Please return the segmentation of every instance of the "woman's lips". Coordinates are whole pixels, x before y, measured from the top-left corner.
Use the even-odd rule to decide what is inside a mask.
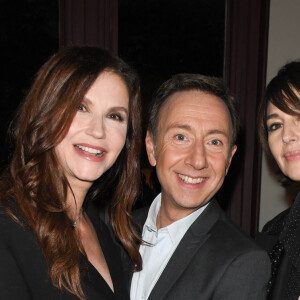
[[[105,156],[106,152],[104,148],[92,145],[86,144],[75,144],[74,147],[76,153],[83,158],[88,160],[90,161],[99,162],[103,160]]]
[[[300,150],[292,150],[294,151],[289,151],[284,154],[285,159],[289,161],[292,161],[300,159]]]

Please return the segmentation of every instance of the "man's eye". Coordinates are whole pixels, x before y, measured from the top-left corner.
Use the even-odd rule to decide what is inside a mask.
[[[269,126],[268,127],[268,131],[271,132],[276,130],[282,127],[284,125],[280,123],[273,123]]]
[[[223,145],[222,144],[222,142],[220,140],[216,139],[215,139],[210,142],[210,143],[215,146]]]
[[[81,104],[78,106],[78,110],[83,111],[87,111],[87,109],[85,105]]]
[[[181,134],[177,134],[176,136],[175,134],[175,139],[182,141],[186,140],[186,137],[185,136]]]

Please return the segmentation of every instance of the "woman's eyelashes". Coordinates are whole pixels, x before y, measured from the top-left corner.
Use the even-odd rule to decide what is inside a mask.
[[[122,110],[118,111],[119,110],[115,111],[111,111],[107,114],[108,118],[116,121],[121,122],[119,123],[127,122],[128,116],[127,110]]]
[[[85,105],[81,103],[78,107],[78,110],[81,111],[87,111],[87,109],[86,105]]]
[[[267,126],[268,131],[271,132],[275,131],[280,128],[283,127],[283,124],[279,122],[275,122],[270,124]]]
[[[272,132],[284,127],[284,124],[294,124],[298,126],[300,123],[300,118],[299,114],[294,114],[296,115],[290,115],[286,118],[281,118],[281,117],[277,119],[271,119],[268,121],[267,122],[267,128],[268,132]]]
[[[107,115],[108,118],[111,119],[121,122],[123,122],[127,120],[127,112],[123,111],[125,112],[109,112]],[[90,111],[87,105],[82,103],[78,106],[78,111],[85,112],[93,112],[93,110]]]
[[[107,116],[111,119],[113,119],[117,121],[122,122],[124,121],[124,116],[123,118],[122,114],[118,113],[111,113]]]

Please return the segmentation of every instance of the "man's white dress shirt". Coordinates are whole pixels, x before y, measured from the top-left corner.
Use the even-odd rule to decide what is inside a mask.
[[[208,204],[207,204],[185,217],[173,223],[166,227],[158,229],[157,231],[156,222],[161,203],[161,194],[159,194],[152,203],[149,210],[147,219],[143,227],[142,236],[144,243],[142,243],[139,249],[143,262],[143,269],[139,272],[135,272],[132,279],[130,295],[131,300],[144,300],[148,298],[152,290],[178,245],[188,229],[191,225],[205,209]]]

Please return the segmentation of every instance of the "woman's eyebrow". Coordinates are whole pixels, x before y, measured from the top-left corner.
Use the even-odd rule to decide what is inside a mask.
[[[266,117],[266,120],[268,120],[272,118],[277,118],[278,116],[278,114],[274,113],[269,115]]]
[[[124,111],[127,115],[128,113],[128,109],[125,107],[121,106],[117,106],[115,107],[111,107],[111,110],[116,111]]]

